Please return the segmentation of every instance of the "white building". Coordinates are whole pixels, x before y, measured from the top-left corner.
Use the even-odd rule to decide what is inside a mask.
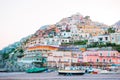
[[[111,33],[110,35],[110,39],[111,43],[113,43],[120,44],[120,33]]]
[[[70,43],[70,38],[61,38],[61,43]]]
[[[70,27],[70,30],[72,34],[78,34],[78,32],[79,34],[78,29],[76,25],[72,25],[72,24],[68,27]]]
[[[57,46],[61,45],[61,39],[58,37],[56,36],[52,38],[46,38],[46,40],[45,41],[47,45],[53,45]]]
[[[20,58],[18,58],[18,62],[27,63],[32,64],[34,62],[42,62],[42,53],[39,51],[27,51],[27,49],[24,53],[24,57]]]
[[[91,33],[79,33],[79,39],[82,40],[87,40],[91,37],[90,34]]]
[[[78,41],[79,39],[79,33],[78,29],[76,25],[72,25],[72,24],[68,27],[72,28],[70,30],[71,34],[72,38],[71,36],[71,41]]]
[[[110,42],[110,36],[108,35],[103,35],[99,36],[95,36],[88,39],[88,44],[96,42],[100,43],[99,42],[105,43]]]
[[[68,38],[72,37],[72,36],[71,32],[67,32],[63,31],[65,32],[60,32],[59,35],[64,38]]]

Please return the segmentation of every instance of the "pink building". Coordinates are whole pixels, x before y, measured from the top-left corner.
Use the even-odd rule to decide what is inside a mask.
[[[105,65],[110,64],[108,65],[115,64],[120,64],[120,53],[117,51],[86,51],[82,53],[83,55],[83,62],[87,62],[95,64],[99,66],[101,62],[101,65]]]

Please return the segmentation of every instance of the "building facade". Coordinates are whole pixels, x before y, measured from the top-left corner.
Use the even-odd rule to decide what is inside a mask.
[[[108,42],[110,42],[110,36],[108,35],[102,35],[100,36],[95,36],[88,39],[88,44],[94,43],[98,42],[96,43],[104,43],[104,44]]]
[[[77,52],[65,51],[52,51],[48,53],[47,61],[48,65],[48,66],[52,67],[63,68],[67,66],[73,66],[73,64],[80,64],[79,60],[80,62],[79,56],[81,56],[81,52]]]
[[[111,33],[110,35],[110,39],[111,43],[120,44],[120,33]]]
[[[105,30],[98,27],[86,25],[85,26],[81,26],[79,30],[81,33],[90,33],[91,36],[96,36],[105,34],[107,32]]]
[[[90,65],[98,66],[102,66],[116,64],[120,64],[120,53],[117,51],[86,51],[82,53],[83,55],[83,62],[87,62],[92,64]]]

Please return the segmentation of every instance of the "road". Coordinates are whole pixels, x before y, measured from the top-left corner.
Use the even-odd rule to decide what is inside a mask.
[[[58,75],[58,73],[57,72],[45,73],[46,72],[40,73],[32,73],[18,72],[11,72],[13,73],[9,72],[8,73],[6,72],[1,72],[0,75],[0,80],[120,80],[120,74],[88,74],[80,75],[74,76],[76,75],[72,76],[68,76]]]

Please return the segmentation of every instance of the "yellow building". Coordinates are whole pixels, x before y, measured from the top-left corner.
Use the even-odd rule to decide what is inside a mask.
[[[94,26],[84,25],[86,26],[80,26],[78,27],[80,32],[83,33],[90,33],[91,36],[97,36],[103,34],[107,33],[106,32],[106,31],[98,27]]]

